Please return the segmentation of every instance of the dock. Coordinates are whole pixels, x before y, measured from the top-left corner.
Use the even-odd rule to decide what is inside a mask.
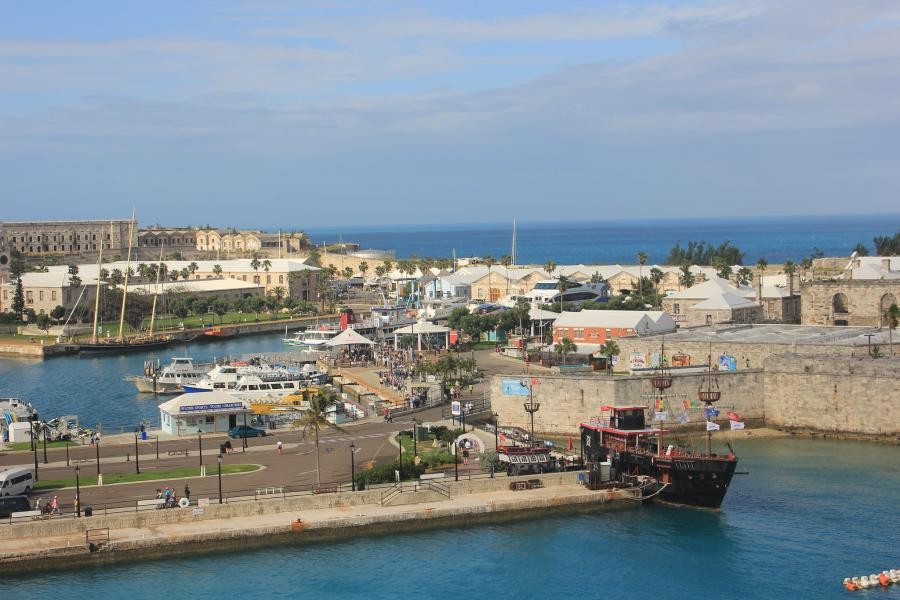
[[[229,499],[226,503],[182,508],[116,513],[88,517],[30,521],[3,525],[4,543],[0,552],[0,564],[4,569],[27,572],[220,551],[236,551],[279,544],[311,543],[445,527],[523,520],[566,512],[639,508],[636,489],[591,490],[580,484],[582,473],[568,472],[518,477],[500,477],[475,480],[406,482],[353,492],[331,489],[318,494],[278,495]]]

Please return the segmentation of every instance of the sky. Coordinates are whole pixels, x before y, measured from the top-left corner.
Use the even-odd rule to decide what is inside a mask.
[[[535,221],[799,214],[897,213],[900,184],[900,3],[895,0],[781,0],[613,2],[450,1],[223,1],[0,1],[0,220],[123,218],[136,206],[138,222],[270,228]]]

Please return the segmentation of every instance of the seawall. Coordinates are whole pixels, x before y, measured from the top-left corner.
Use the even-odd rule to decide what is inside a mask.
[[[630,490],[591,491],[577,484],[577,473],[570,472],[518,478],[501,478],[462,482],[447,482],[451,497],[414,504],[382,506],[380,502],[384,489],[344,494],[297,497],[209,506],[202,509],[171,509],[77,519],[67,519],[8,525],[3,531],[7,538],[0,551],[0,566],[20,572],[104,564],[121,561],[225,550],[241,550],[281,543],[307,543],[452,526],[526,519],[564,511],[635,507],[641,504],[628,498],[635,493]],[[540,479],[542,488],[514,491],[508,489],[511,482]],[[86,543],[86,534],[100,541],[92,552]]]

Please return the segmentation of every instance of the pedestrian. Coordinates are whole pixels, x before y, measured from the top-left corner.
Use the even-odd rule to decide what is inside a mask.
[[[79,496],[76,494],[73,501],[73,512],[79,512]],[[54,499],[56,506],[56,514],[60,514],[58,501],[55,496]]]
[[[168,505],[171,499],[172,494],[172,490],[167,486],[165,489],[164,493],[164,497],[166,505]]]
[[[58,499],[58,496],[54,496],[51,500],[49,505],[50,509],[49,512],[52,514],[60,514],[60,507]],[[77,495],[76,497],[76,503],[77,501]]]
[[[283,455],[283,444],[281,440],[279,439],[276,444],[277,450],[278,455]]]
[[[191,492],[189,487],[188,484],[185,484],[184,493],[184,497],[188,499],[189,502],[190,498]]]

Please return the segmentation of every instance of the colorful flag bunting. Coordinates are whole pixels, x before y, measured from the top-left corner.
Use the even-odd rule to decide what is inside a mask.
[[[729,410],[726,414],[730,420],[735,421],[740,421],[742,420],[739,414],[735,412]]]

